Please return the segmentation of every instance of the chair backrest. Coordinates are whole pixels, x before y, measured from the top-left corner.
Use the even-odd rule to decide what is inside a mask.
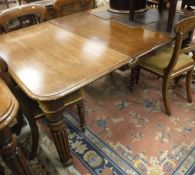
[[[155,7],[153,8],[157,8],[159,3],[160,2],[158,2],[154,0],[147,0],[147,5],[152,8]]]
[[[32,25],[36,23],[43,22],[45,18],[46,13],[46,9],[44,6],[33,4],[29,4],[27,5],[23,5],[14,7],[6,10],[1,13],[0,14],[0,25],[3,29],[6,32],[10,32],[8,31],[14,30],[18,28],[22,28],[27,26]],[[17,27],[10,28],[10,22],[14,20],[17,19],[19,24],[16,25]]]
[[[10,8],[10,5],[14,6],[13,5],[18,5],[16,4],[17,2],[16,0],[2,0],[0,1],[0,9],[1,11],[5,9],[7,9]],[[18,2],[18,3],[20,3]]]
[[[175,44],[173,52],[172,57],[169,64],[165,70],[166,73],[169,74],[171,73],[175,66],[179,57],[179,55],[183,53],[187,53],[191,51],[195,50],[195,44],[186,46],[185,45],[184,49],[182,43],[186,35],[193,31],[195,28],[195,16],[191,16],[191,17],[186,18],[180,21],[175,25],[174,30],[176,34]]]
[[[63,15],[62,10],[63,12],[63,7],[69,5],[79,3],[82,5],[85,5],[90,3],[90,0],[55,0],[53,7],[54,8],[56,12],[58,17],[61,17]]]
[[[184,8],[187,6],[195,6],[195,1],[193,0],[182,0],[181,8],[183,9]]]

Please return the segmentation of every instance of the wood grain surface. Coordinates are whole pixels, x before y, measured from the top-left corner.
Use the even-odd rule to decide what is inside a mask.
[[[127,64],[129,60],[129,56],[123,54],[109,48],[101,43],[93,42],[75,34],[49,23],[42,23],[44,24],[37,25],[13,32],[0,36],[1,43],[0,44],[0,54],[5,60],[9,66],[10,72],[19,85],[28,95],[28,96],[37,100],[48,100],[57,99],[66,95],[101,77],[125,64]]]

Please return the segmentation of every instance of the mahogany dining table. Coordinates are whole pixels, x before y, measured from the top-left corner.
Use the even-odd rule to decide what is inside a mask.
[[[44,113],[47,119],[49,128],[61,161],[66,166],[72,164],[72,159],[69,148],[68,141],[67,132],[63,114],[65,110],[64,103],[65,96],[81,88],[121,67],[135,61],[138,57],[166,44],[173,40],[168,36],[158,32],[151,31],[142,27],[128,26],[109,20],[105,20],[95,16],[89,12],[85,12],[59,18],[40,24],[8,33],[0,36],[0,55],[7,63],[9,67],[9,72],[20,88],[31,98],[37,101],[40,107]]]

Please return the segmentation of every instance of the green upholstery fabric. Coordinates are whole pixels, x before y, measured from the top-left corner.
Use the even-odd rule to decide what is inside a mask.
[[[163,76],[164,74],[164,70],[168,65],[172,56],[173,50],[173,48],[167,48],[163,50],[148,58],[144,59],[141,61],[140,61],[139,65],[144,68],[156,73]],[[174,68],[173,72],[176,72],[182,68],[187,66],[190,65],[194,64],[194,60],[192,58],[185,54],[180,54],[180,55],[177,62],[176,66]]]

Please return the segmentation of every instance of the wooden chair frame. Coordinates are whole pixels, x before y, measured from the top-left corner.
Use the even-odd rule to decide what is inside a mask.
[[[187,5],[187,9],[189,6],[195,6],[195,1],[191,0],[182,0],[181,8],[184,9]]]
[[[90,0],[56,0],[54,3],[53,7],[55,10],[57,14],[57,17],[59,17],[63,16],[62,9],[63,7],[69,5],[79,3],[82,5],[85,5],[90,3]]]
[[[17,99],[19,104],[18,119],[19,120],[18,123],[20,125],[20,122],[23,118],[23,114],[24,114],[29,124],[31,129],[32,141],[32,147],[31,151],[29,155],[29,158],[32,159],[34,158],[37,151],[39,139],[39,134],[38,127],[35,120],[34,116],[32,116],[32,114],[26,106],[25,102],[21,96],[20,96],[16,90],[16,85],[10,75],[9,75],[7,63],[0,57],[0,76],[6,83],[9,88]],[[22,126],[20,126],[17,128],[20,130]],[[18,131],[16,132],[21,132],[19,131]]]
[[[46,8],[43,6],[35,4],[26,4],[28,5],[23,5],[14,7],[6,10],[1,13],[0,14],[0,25],[4,30],[5,32],[9,32],[8,25],[9,21],[15,18],[18,18],[23,16],[32,15],[39,15],[39,22],[43,22],[45,20],[46,14]]]
[[[163,99],[167,115],[171,115],[171,111],[168,98],[168,89],[170,84],[170,80],[179,76],[185,73],[186,73],[186,89],[188,101],[191,103],[192,102],[191,91],[191,82],[192,72],[194,68],[195,62],[195,57],[193,54],[194,64],[187,65],[187,66],[183,68],[178,70],[174,70],[175,67],[179,58],[179,55],[183,53],[187,53],[191,51],[195,50],[195,44],[186,46],[187,47],[182,48],[182,44],[185,34],[186,34],[191,31],[195,28],[195,15],[191,17],[187,18],[180,21],[176,24],[174,30],[176,34],[175,44],[172,56],[168,65],[164,70],[164,71],[163,75],[161,75],[156,72],[154,72],[139,65],[138,67],[137,74],[139,74],[135,77],[139,77],[140,68],[146,69],[146,70],[158,75],[159,76],[163,78],[162,89],[162,91]],[[135,81],[138,82],[138,79]]]
[[[16,99],[12,94],[2,79],[0,79],[0,89],[1,93],[0,104],[1,108],[0,115],[0,154],[4,163],[8,166],[12,173],[16,175],[32,175],[27,165],[24,155],[21,150],[17,145],[16,140],[11,131],[10,126],[13,120],[16,118],[19,106],[18,107],[18,103]],[[4,168],[0,165],[0,171],[1,175],[5,174],[4,172]]]

